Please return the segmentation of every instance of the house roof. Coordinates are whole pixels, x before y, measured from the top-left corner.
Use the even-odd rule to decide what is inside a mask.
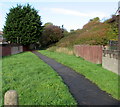
[[[3,31],[0,31],[0,35],[3,35]]]
[[[3,38],[3,37],[0,33],[0,44],[9,44],[7,43],[5,38]]]

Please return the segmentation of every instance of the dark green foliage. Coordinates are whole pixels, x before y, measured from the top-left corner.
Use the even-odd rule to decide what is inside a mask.
[[[117,15],[112,15],[112,18],[109,19],[104,22],[109,24],[109,29],[108,33],[109,37],[109,40],[116,41],[118,41],[118,34],[119,36],[118,27],[119,29],[118,25],[119,17],[118,15],[116,16]]]
[[[119,18],[118,20],[119,17],[118,16],[114,16],[113,14],[112,19],[113,20],[115,21],[111,23],[110,22],[111,26],[112,34],[115,36],[119,35],[118,34],[118,22]]]
[[[46,47],[57,42],[64,36],[62,30],[59,26],[52,25],[48,25],[44,27],[44,30],[42,36],[40,40],[40,42],[42,46],[42,47]]]
[[[41,35],[42,30],[42,26],[41,26],[42,24],[40,20],[40,16],[38,15],[38,11],[37,11],[28,4],[27,5],[27,6],[16,5],[18,6],[16,7],[11,8],[9,13],[7,14],[6,21],[5,25],[3,30],[5,38],[12,43],[20,43],[24,45],[27,45],[32,44],[38,42],[39,39]]]

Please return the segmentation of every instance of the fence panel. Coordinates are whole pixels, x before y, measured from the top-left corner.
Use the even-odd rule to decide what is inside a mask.
[[[8,44],[9,45],[0,45],[0,49],[1,53],[0,51],[0,56],[6,56],[19,53],[25,51],[30,49],[25,48],[27,49],[25,50],[24,51],[24,46],[20,45],[14,45],[16,46],[12,45]]]
[[[0,45],[0,46],[2,52],[1,53],[2,55],[0,56],[6,56],[11,55],[11,47],[7,45],[5,46]]]
[[[96,45],[92,46],[88,45],[75,45],[74,48],[74,53],[76,56],[80,56],[80,57],[84,58],[84,59],[97,64],[102,64],[102,46],[98,46]]]

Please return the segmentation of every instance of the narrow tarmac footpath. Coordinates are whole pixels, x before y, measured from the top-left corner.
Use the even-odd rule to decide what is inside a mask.
[[[64,82],[68,87],[70,92],[73,96],[77,102],[79,106],[80,105],[119,105],[120,103],[120,102],[113,98],[108,94],[105,92],[101,90],[94,84],[87,79],[83,76],[80,74],[79,74],[73,70],[68,67],[65,66],[59,63],[52,59],[47,57],[36,51],[33,51],[34,55],[35,54],[46,63],[49,65],[60,75]]]

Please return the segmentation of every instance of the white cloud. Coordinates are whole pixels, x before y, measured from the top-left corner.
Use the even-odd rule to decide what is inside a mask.
[[[83,13],[78,11],[65,9],[63,8],[50,8],[49,10],[53,12],[58,14],[71,15],[76,16],[89,17],[98,17],[101,18],[108,17],[110,16],[103,12],[95,12]]]

